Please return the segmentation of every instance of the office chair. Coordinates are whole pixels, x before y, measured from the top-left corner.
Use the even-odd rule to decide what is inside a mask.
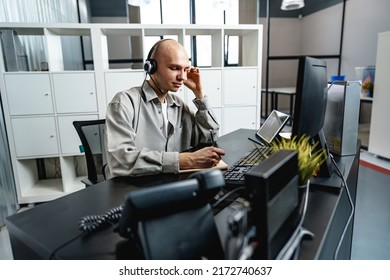
[[[84,152],[87,166],[87,178],[81,180],[87,187],[97,183],[105,180],[104,168],[106,164],[106,158],[103,138],[104,134],[103,132],[105,124],[105,119],[100,119],[98,120],[74,121],[73,124],[78,134],[82,144],[82,148]]]
[[[221,170],[210,170],[191,177],[188,179],[130,192],[127,197],[120,221],[116,230],[121,236],[135,241],[146,259],[218,259],[224,259],[224,254],[210,204],[207,199],[208,191],[214,188],[219,188],[225,184]],[[209,182],[205,186],[204,182]]]

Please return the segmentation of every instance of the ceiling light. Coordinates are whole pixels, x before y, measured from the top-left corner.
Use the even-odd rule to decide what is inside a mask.
[[[226,10],[230,9],[232,6],[231,0],[214,0],[213,2],[213,6],[215,9]]]
[[[284,10],[288,11],[291,10],[295,10],[303,8],[305,6],[304,1],[305,0],[283,0],[281,5],[281,9]]]
[[[150,3],[150,0],[128,0],[128,4],[134,6],[141,6],[146,5]]]

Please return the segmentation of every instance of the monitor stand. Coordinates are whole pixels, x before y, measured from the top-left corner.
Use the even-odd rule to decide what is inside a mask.
[[[338,190],[343,187],[343,181],[335,167],[334,169],[333,167],[333,171],[330,176],[331,177],[314,177],[310,179],[311,187],[312,188],[317,189],[319,188],[325,190]],[[338,167],[343,175],[344,177],[345,169],[345,165],[346,164],[338,162],[340,163],[337,163]]]
[[[317,176],[310,179],[311,186],[315,188],[321,188],[326,190],[330,189],[331,190],[339,190],[343,186],[342,179],[337,169],[334,165],[335,161],[331,158],[333,157],[330,153],[328,148],[326,139],[322,128],[317,135],[313,138],[315,142],[319,142],[319,148],[326,150],[328,155],[325,161],[321,166]],[[340,172],[344,175],[345,168],[345,164],[340,163],[336,163]]]

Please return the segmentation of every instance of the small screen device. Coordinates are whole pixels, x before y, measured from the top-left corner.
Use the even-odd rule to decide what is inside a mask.
[[[287,122],[289,120],[290,116],[282,112],[276,111],[278,110],[273,110],[267,118],[263,124],[256,133],[256,138],[260,140],[263,143],[270,144],[275,137],[283,128]]]

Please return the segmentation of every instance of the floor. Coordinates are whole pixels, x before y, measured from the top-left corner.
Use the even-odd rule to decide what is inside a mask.
[[[9,239],[8,230],[7,232],[6,227],[2,227],[0,230],[0,260],[12,260],[13,258],[11,247]]]
[[[354,232],[352,244],[352,251],[351,258],[357,260],[390,260],[390,192],[390,161],[377,158],[366,151],[362,149],[361,156],[361,163],[359,169],[359,174],[354,227]],[[8,232],[4,226],[0,232],[0,260],[11,260],[13,259]]]
[[[352,243],[352,247],[351,258],[357,260],[361,259],[370,260],[390,260],[390,165],[390,161],[375,157],[366,151],[362,151],[360,159],[358,186],[356,204],[354,229],[354,233]]]

